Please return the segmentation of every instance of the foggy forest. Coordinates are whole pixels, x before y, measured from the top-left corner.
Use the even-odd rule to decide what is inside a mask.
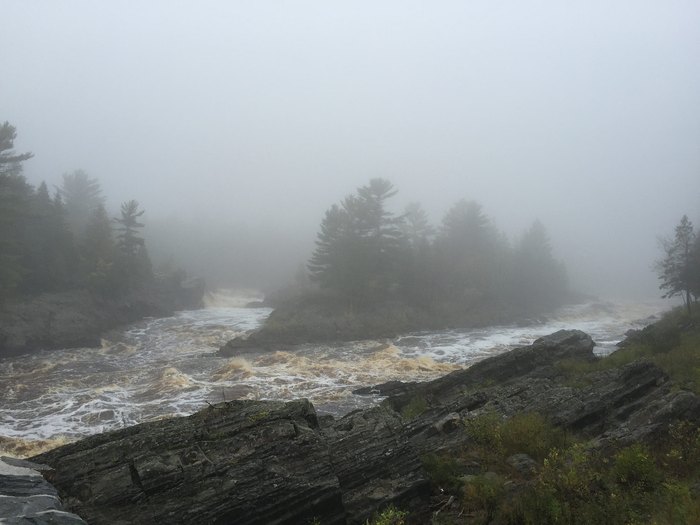
[[[397,2],[121,2],[4,2],[0,44],[0,445],[0,518],[19,523],[104,524],[154,523],[411,525],[416,524],[700,524],[700,5],[696,2]]]

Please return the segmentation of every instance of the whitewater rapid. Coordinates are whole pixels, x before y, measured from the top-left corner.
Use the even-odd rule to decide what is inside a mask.
[[[601,354],[612,352],[627,330],[647,325],[665,306],[661,303],[591,303],[564,308],[543,322],[528,326],[502,326],[469,330],[448,330],[408,334],[389,340],[373,340],[334,344],[306,344],[291,351],[251,354],[230,358],[215,357],[216,349],[230,339],[259,327],[272,310],[265,308],[244,308],[240,299],[212,297],[209,306],[200,310],[179,312],[172,317],[146,320],[109,335],[99,348],[65,349],[0,360],[0,449],[20,455],[92,434],[159,418],[188,415],[212,403],[235,399],[277,399],[310,398],[320,413],[340,414],[380,402],[378,397],[352,395],[352,389],[392,380],[419,381],[432,379],[492,355],[531,343],[534,339],[563,328],[578,328],[590,334],[597,343],[596,351]]]

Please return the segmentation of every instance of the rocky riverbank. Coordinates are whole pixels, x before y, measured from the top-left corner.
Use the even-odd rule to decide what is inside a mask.
[[[353,309],[329,296],[321,294],[311,294],[307,296],[298,296],[265,303],[274,308],[262,327],[244,336],[231,340],[218,351],[220,356],[231,357],[242,353],[286,349],[291,345],[307,343],[392,338],[398,335],[423,330],[438,330],[454,328],[472,328],[517,323],[527,324],[535,322],[542,318],[541,314],[516,309],[512,305],[480,303],[472,307],[448,302],[437,305],[418,307],[395,301],[386,301]]]
[[[683,421],[696,426],[700,421],[700,398],[694,393],[676,388],[662,370],[648,361],[633,361],[620,366],[596,368],[591,337],[579,331],[563,331],[428,383],[380,385],[375,390],[391,387],[395,393],[378,407],[349,414],[341,418],[319,417],[307,400],[286,402],[236,401],[212,405],[192,416],[148,423],[84,439],[33,458],[52,467],[44,476],[53,483],[69,509],[92,524],[211,523],[267,524],[282,523],[363,524],[374,513],[391,504],[408,512],[410,523],[430,523],[436,512],[435,496],[440,482],[426,460],[428,454],[443,453],[454,456],[476,449],[479,443],[475,433],[466,431],[471,423],[490,413],[504,422],[521,414],[537,414],[561,430],[585,440],[589,450],[608,451],[631,444],[662,443],[673,424]],[[487,476],[498,490],[514,494],[531,487],[531,473],[542,467],[523,450],[516,450],[508,459],[513,475],[506,483],[497,474]],[[462,475],[490,474],[484,457],[474,454]],[[438,510],[448,513],[457,500],[444,498]]]
[[[0,358],[44,349],[67,348],[86,346],[99,346],[101,336],[108,330],[148,317],[161,317],[170,315],[177,310],[197,308],[201,306],[204,289],[204,281],[194,280],[182,286],[151,285],[117,298],[104,298],[91,294],[85,290],[77,290],[6,301],[0,305]]]

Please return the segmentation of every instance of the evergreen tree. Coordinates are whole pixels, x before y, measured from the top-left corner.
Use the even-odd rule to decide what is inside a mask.
[[[14,141],[16,138],[16,129],[6,121],[0,126],[0,181],[3,177],[21,175],[21,162],[29,159],[34,155],[30,153],[19,154],[14,152]]]
[[[0,128],[0,301],[20,286],[26,272],[22,265],[24,254],[24,241],[26,237],[25,227],[27,219],[30,215],[30,209],[33,193],[32,187],[28,184],[22,174],[22,162],[32,157],[30,153],[18,154],[14,152],[14,140],[16,136],[15,128],[6,121]]]
[[[89,177],[87,173],[81,170],[63,175],[63,182],[59,191],[63,200],[67,216],[68,226],[77,240],[82,240],[87,224],[92,216],[99,207],[104,205],[104,197],[98,180]]]
[[[139,236],[139,230],[145,226],[137,220],[146,212],[143,210],[139,210],[139,203],[135,200],[131,200],[121,204],[121,216],[114,219],[119,225],[117,228],[117,244],[122,252],[131,257],[135,256],[139,248],[145,244],[143,238]]]
[[[695,241],[691,252],[690,261],[690,269],[688,273],[689,287],[696,303],[700,297],[700,236],[696,235]]]
[[[356,194],[348,196],[338,205],[334,205],[326,212],[316,243],[317,247],[308,265],[312,278],[324,287],[338,291],[353,304],[369,302],[394,289],[398,281],[397,263],[401,234],[399,227],[400,221],[385,208],[385,201],[396,193],[391,183],[383,179],[372,179],[369,184],[358,189]]]
[[[414,202],[407,205],[402,216],[400,225],[404,247],[403,252],[400,257],[400,288],[404,299],[413,304],[420,305],[432,302],[435,298],[435,278],[432,242],[435,230],[429,222],[427,215],[419,203]]]
[[[483,213],[481,205],[473,201],[459,200],[445,215],[436,243],[436,262],[443,293],[468,302],[473,302],[502,295],[502,288],[507,258],[507,243],[488,217]]]
[[[316,248],[307,266],[311,274],[311,279],[320,283],[321,287],[328,288],[335,287],[344,288],[344,271],[346,252],[346,244],[351,236],[350,221],[347,211],[334,203],[326,212],[317,235]]]
[[[104,206],[99,205],[87,224],[83,241],[81,245],[81,265],[83,275],[87,282],[88,286],[92,291],[104,295],[108,295],[116,290],[117,286],[114,264],[115,248],[110,220]]]
[[[693,285],[697,270],[693,256],[696,239],[692,223],[685,214],[675,229],[674,238],[662,240],[662,246],[665,253],[665,258],[657,262],[657,268],[661,282],[660,289],[666,290],[662,297],[667,298],[673,297],[678,295],[682,296],[689,313],[691,305],[691,296],[693,292]]]
[[[144,227],[143,223],[139,222],[139,218],[144,214],[144,210],[139,210],[139,203],[135,200],[131,200],[122,204],[120,217],[113,219],[118,223],[117,232],[117,240],[118,256],[116,261],[118,268],[119,282],[126,288],[132,288],[152,279],[152,266],[146,249],[144,240],[140,235],[140,229]]]
[[[513,291],[514,299],[521,304],[535,305],[539,308],[552,308],[558,305],[567,290],[567,280],[564,265],[553,258],[550,241],[544,225],[537,219],[521,238],[515,250],[513,268]]]

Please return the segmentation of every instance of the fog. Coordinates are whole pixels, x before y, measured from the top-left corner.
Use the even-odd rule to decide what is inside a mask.
[[[573,287],[605,296],[654,296],[658,294],[652,263],[659,255],[658,236],[670,234],[684,212],[700,224],[700,5],[694,1],[545,2],[442,1],[318,2],[99,2],[3,1],[0,37],[0,119],[17,127],[16,150],[35,152],[23,171],[30,182],[60,185],[62,173],[83,169],[99,180],[113,210],[123,201],[136,198],[146,211],[149,248],[154,258],[169,258],[216,284],[265,287],[285,283],[308,257],[324,210],[374,177],[388,178],[400,190],[392,202],[397,210],[412,200],[421,202],[436,225],[455,200],[475,199],[512,240],[538,218],[547,226],[556,255],[566,262]]]

